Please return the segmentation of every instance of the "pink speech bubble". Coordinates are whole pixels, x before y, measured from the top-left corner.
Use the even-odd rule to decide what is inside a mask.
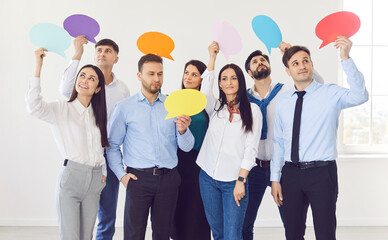
[[[91,42],[96,43],[95,37],[99,34],[100,30],[100,26],[96,20],[88,16],[80,14],[76,14],[70,16],[65,19],[63,24],[64,28],[72,37],[76,37],[80,35],[85,35],[86,39]]]
[[[345,36],[349,38],[355,34],[359,30],[361,23],[359,17],[355,14],[351,12],[344,11],[340,11],[329,15],[322,19],[317,25],[315,30],[317,37],[323,41],[319,48],[321,48],[332,42],[336,40],[338,36]]]
[[[228,22],[224,21],[217,21],[212,25],[211,34],[214,41],[218,42],[220,49],[223,53],[227,60],[228,60],[229,56],[232,55],[236,54],[240,52],[242,48],[242,41],[240,36],[236,29],[230,24]]]

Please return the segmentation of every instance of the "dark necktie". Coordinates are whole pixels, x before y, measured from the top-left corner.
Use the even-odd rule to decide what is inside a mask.
[[[298,98],[296,102],[294,115],[293,128],[292,137],[291,154],[291,158],[292,162],[296,163],[299,162],[299,140],[300,130],[301,116],[303,101],[303,97],[306,92],[305,91],[301,91],[299,92],[295,92],[298,96]]]

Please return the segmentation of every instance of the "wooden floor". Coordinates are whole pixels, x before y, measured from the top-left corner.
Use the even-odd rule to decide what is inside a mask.
[[[59,239],[57,227],[0,227],[0,240],[54,240]],[[388,240],[388,227],[338,227],[337,234],[337,240]],[[285,239],[283,228],[255,228],[255,240],[276,240]],[[307,228],[305,240],[314,240],[314,230],[311,228]],[[122,228],[117,228],[114,239],[119,240],[123,239]],[[151,230],[147,228],[146,240],[151,240]]]

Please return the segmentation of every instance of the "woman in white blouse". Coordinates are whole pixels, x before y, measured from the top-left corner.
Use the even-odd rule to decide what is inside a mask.
[[[245,80],[242,70],[236,64],[228,64],[221,69],[218,77],[219,93],[219,99],[215,98],[213,94],[213,83],[215,78],[214,67],[219,48],[217,43],[213,42],[209,47],[210,60],[206,71],[202,76],[203,80],[201,90],[207,97],[206,111],[209,116],[209,126],[204,141],[197,159],[197,163],[201,168],[199,179],[200,183],[200,189],[207,219],[211,228],[214,240],[222,239],[235,240],[242,240],[242,227],[248,200],[248,189],[246,179],[251,168],[255,166],[255,159],[260,139],[262,116],[260,109],[254,104],[250,103],[247,96]]]
[[[107,118],[105,98],[104,77],[100,69],[92,65],[85,65],[78,73],[72,95],[69,101],[59,101],[47,103],[41,98],[40,74],[46,49],[41,48],[35,51],[36,65],[35,77],[30,79],[30,86],[26,97],[28,113],[51,124],[54,137],[62,157],[65,161],[58,180],[57,191],[57,209],[59,221],[61,239],[67,239],[71,240],[82,239],[91,240],[97,213],[100,194],[105,185],[106,167],[103,152],[103,147],[109,147],[106,128]]]

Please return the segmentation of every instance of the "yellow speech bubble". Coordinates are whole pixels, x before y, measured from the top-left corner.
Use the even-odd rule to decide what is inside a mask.
[[[174,60],[170,54],[173,50],[175,46],[174,42],[169,36],[159,32],[148,32],[143,34],[138,38],[137,42],[137,46],[140,51],[145,54],[155,54],[161,57],[164,57],[169,59]]]
[[[190,89],[183,89],[174,92],[167,97],[165,101],[165,109],[169,112],[165,119],[172,118],[181,115],[186,115],[191,116],[195,115],[199,113],[206,107],[207,101],[206,96],[198,90]]]

